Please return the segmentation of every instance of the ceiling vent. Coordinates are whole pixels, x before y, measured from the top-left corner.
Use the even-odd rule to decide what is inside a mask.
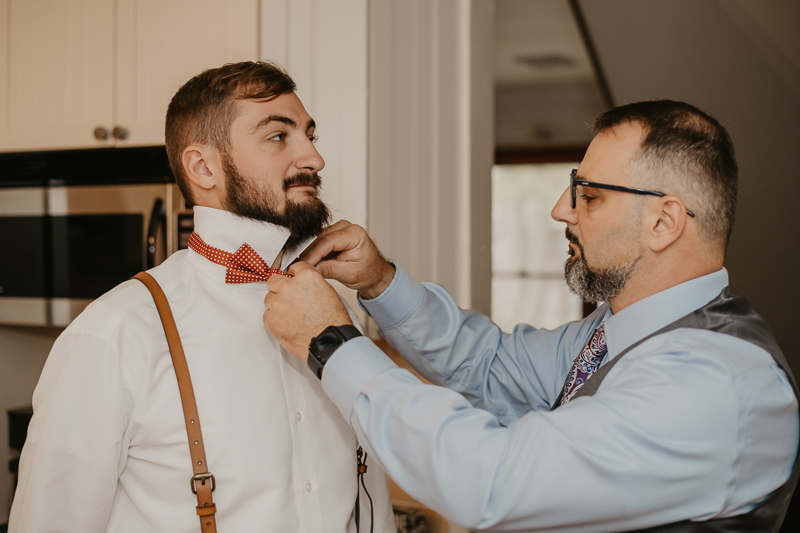
[[[556,54],[547,54],[516,56],[515,62],[537,70],[566,68],[576,66],[576,62],[571,58],[562,54],[554,53]]]

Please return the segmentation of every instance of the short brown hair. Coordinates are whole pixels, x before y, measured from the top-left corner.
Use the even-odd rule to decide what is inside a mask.
[[[624,123],[638,123],[645,131],[645,137],[631,163],[631,174],[637,186],[680,196],[695,215],[705,241],[725,248],[730,236],[735,217],[738,188],[738,170],[733,143],[727,131],[716,119],[690,104],[668,100],[659,100],[627,104],[608,111],[597,118],[594,125],[595,134],[610,130]]]
[[[165,126],[165,142],[170,165],[180,190],[187,201],[193,202],[191,190],[182,163],[182,152],[193,142],[214,147],[224,155],[230,150],[230,127],[237,114],[235,101],[248,99],[264,101],[270,101],[281,95],[297,91],[295,83],[280,65],[266,61],[225,64],[221,67],[207,70],[191,79],[180,88],[173,97],[168,107]]]

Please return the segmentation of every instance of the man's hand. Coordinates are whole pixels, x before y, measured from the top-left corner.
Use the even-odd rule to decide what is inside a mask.
[[[395,267],[385,259],[362,227],[342,220],[325,229],[301,256],[302,260],[314,266],[326,278],[336,279],[349,288],[357,290],[362,298],[371,299],[380,295],[389,285],[394,277]]]
[[[265,325],[286,350],[302,362],[307,362],[309,346],[312,338],[318,335],[329,326],[352,325],[352,320],[336,292],[317,270],[305,262],[299,262],[289,267],[288,272],[295,277],[291,278],[277,275],[271,277],[268,282],[269,291],[265,298],[266,311],[263,316]]]

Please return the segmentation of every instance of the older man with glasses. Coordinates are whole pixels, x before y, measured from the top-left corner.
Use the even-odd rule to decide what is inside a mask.
[[[799,429],[797,388],[786,361],[765,323],[744,298],[730,294],[724,257],[734,218],[737,190],[737,167],[730,137],[717,120],[685,102],[660,101],[631,104],[606,112],[595,121],[595,138],[551,215],[565,224],[570,253],[564,275],[571,290],[588,301],[603,302],[591,316],[549,331],[522,325],[505,334],[483,314],[459,308],[440,285],[416,283],[400,267],[386,261],[363,229],[343,221],[331,226],[290,270],[294,277],[270,281],[264,321],[286,349],[310,365],[367,450],[406,491],[459,525],[473,530],[595,532],[628,531],[778,531],[800,473],[796,465]],[[385,338],[420,372],[438,386],[427,386],[393,364],[370,340],[351,331],[349,316],[324,277],[334,278],[359,291],[361,304],[379,325]]]

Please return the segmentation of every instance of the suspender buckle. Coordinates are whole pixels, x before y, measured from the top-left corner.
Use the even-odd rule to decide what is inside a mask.
[[[196,483],[199,479],[204,486],[206,478],[211,480],[211,491],[214,492],[216,487],[215,478],[213,474],[209,473],[201,473],[193,476],[190,481],[193,494],[197,495]]]

